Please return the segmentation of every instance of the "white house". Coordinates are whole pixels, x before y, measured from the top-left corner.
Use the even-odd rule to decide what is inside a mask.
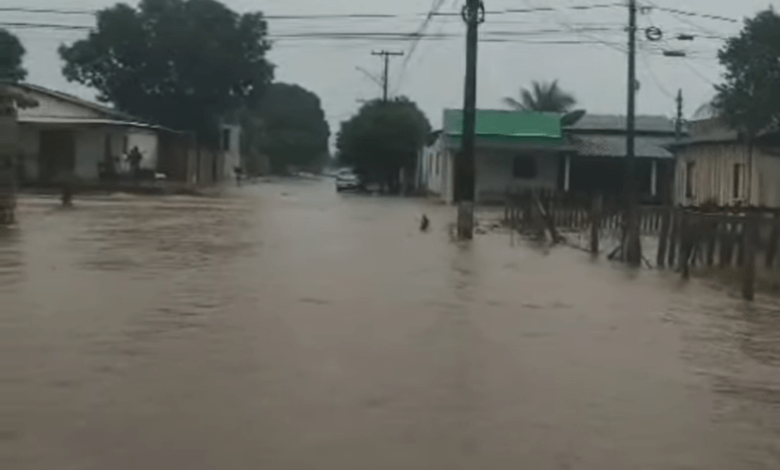
[[[142,156],[141,168],[156,169],[158,161],[158,133],[162,128],[107,107],[66,94],[30,84],[17,84],[13,86],[37,101],[38,107],[19,110],[18,115],[20,148],[23,174],[26,180],[43,182],[51,180],[63,172],[72,171],[77,177],[87,180],[94,180],[99,178],[99,164],[112,165],[120,172],[127,161],[121,157],[134,148],[138,148]]]
[[[502,202],[508,194],[529,190],[545,190],[588,193],[620,194],[624,187],[626,143],[624,116],[586,115],[574,124],[563,126],[562,114],[525,111],[491,110],[477,110],[475,154],[475,196],[478,203]],[[670,176],[674,160],[672,153],[664,147],[673,141],[675,133],[674,124],[667,118],[660,116],[637,116],[635,147],[637,161],[638,189],[644,201],[658,201],[671,185]],[[430,135],[426,147],[420,151],[417,170],[417,187],[450,203],[454,200],[454,156],[461,146],[462,114],[459,110],[446,110],[444,114],[444,129]]]

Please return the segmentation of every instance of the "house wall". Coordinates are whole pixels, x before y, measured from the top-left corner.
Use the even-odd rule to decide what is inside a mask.
[[[155,131],[137,130],[131,129],[126,132],[127,140],[127,152],[137,146],[143,157],[139,167],[146,169],[157,169],[159,160],[158,141],[158,135]]]
[[[22,109],[18,111],[19,118],[83,118],[92,119],[105,118],[105,116],[94,110],[58,99],[52,97],[45,94],[25,91],[25,93],[30,95],[38,102],[38,106],[33,108]]]
[[[488,151],[478,151],[476,158],[476,192],[477,202],[494,202],[503,201],[507,193],[530,189],[558,189],[558,184],[560,159],[557,154],[545,152],[521,153],[514,151],[492,150]],[[514,158],[521,155],[534,158],[536,162],[537,174],[536,178],[514,178],[513,173],[513,166]]]
[[[223,151],[224,155],[222,172],[219,179],[231,178],[234,174],[234,169],[237,167],[243,167],[242,163],[240,147],[241,127],[237,125],[223,125],[223,130],[227,130],[229,134],[227,141],[223,141]]]
[[[137,145],[144,158],[141,163],[142,168],[155,169],[158,161],[158,138],[155,132],[116,126],[84,127],[72,127],[75,137],[75,173],[77,177],[89,180],[94,180],[99,178],[98,164],[105,161],[106,155],[106,139],[109,139],[109,149],[112,157],[119,157],[119,162],[116,167],[116,171],[129,171],[128,164],[123,157],[126,151]],[[42,130],[60,128],[64,127],[31,124],[21,124],[20,129],[20,140],[25,179],[34,180],[39,179],[40,134]]]
[[[759,148],[754,148],[751,160],[747,146],[739,143],[727,143],[725,144],[704,144],[692,146],[678,151],[675,184],[675,203],[685,205],[700,205],[706,202],[713,202],[719,205],[732,205],[739,204],[772,207],[780,207],[780,162],[777,157],[765,153]],[[739,180],[739,196],[734,198],[735,171],[734,167],[737,163],[742,165]],[[694,164],[691,178],[693,193],[692,197],[687,196],[688,175],[689,162]]]

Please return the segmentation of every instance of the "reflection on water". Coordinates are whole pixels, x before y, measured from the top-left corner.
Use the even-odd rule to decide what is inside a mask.
[[[330,184],[284,182],[244,188],[220,199],[126,197],[82,200],[71,210],[57,210],[55,200],[22,199],[19,228],[0,230],[0,467],[19,470],[92,469],[443,469],[780,469],[780,302],[767,298],[751,305],[699,282],[680,285],[677,279],[648,271],[635,276],[565,249],[546,251],[521,244],[511,248],[508,234],[482,235],[471,245],[450,242],[451,208],[428,206],[419,201],[336,195]],[[432,219],[432,230],[425,235],[417,230],[417,218],[423,210]]]

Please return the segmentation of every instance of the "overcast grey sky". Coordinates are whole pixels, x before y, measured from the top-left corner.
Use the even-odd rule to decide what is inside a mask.
[[[559,79],[562,87],[573,93],[588,112],[624,114],[626,98],[626,55],[619,50],[626,40],[624,28],[628,13],[622,1],[596,0],[484,0],[489,13],[480,32],[495,39],[500,33],[513,42],[485,42],[480,45],[478,103],[481,108],[502,108],[502,96],[517,95],[519,88],[535,80]],[[690,43],[673,40],[652,44],[641,42],[637,73],[641,84],[638,100],[638,113],[673,115],[674,107],[673,95],[681,87],[686,98],[685,114],[689,115],[713,95],[713,82],[719,81],[721,71],[715,55],[723,41],[714,37],[738,33],[743,18],[776,3],[765,0],[640,0],[640,5],[665,7],[741,20],[737,23],[683,15],[653,9],[639,16],[639,27],[657,26],[666,32],[665,39],[682,32],[709,36]],[[372,50],[386,49],[408,51],[411,43],[397,40],[338,40],[277,38],[270,58],[277,66],[277,80],[297,83],[319,94],[333,130],[359,106],[359,101],[379,96],[380,88],[355,67],[361,67],[378,75],[381,70],[380,60],[370,54]],[[435,127],[441,123],[443,109],[462,105],[464,57],[464,25],[457,17],[436,17],[426,30],[430,33],[452,33],[450,40],[422,40],[404,67],[404,59],[394,60],[391,69],[391,91],[417,100]],[[398,15],[388,19],[323,19],[269,20],[270,36],[306,32],[415,32],[435,0],[395,0],[386,3],[375,0],[222,0],[236,11],[260,10],[269,15],[383,13]],[[74,41],[86,33],[79,31],[11,28],[23,41],[28,50],[27,65],[32,82],[93,99],[94,92],[63,80],[56,50],[60,43]],[[117,3],[111,0],[0,0],[1,7],[96,9]],[[92,17],[56,14],[3,13],[2,21],[93,25]],[[667,58],[659,54],[660,48],[687,49],[690,58]],[[524,9],[553,6],[554,11],[523,13],[498,13],[506,9]],[[443,12],[457,12],[464,0],[444,0]],[[550,41],[582,41],[577,44],[549,44]],[[600,8],[576,9],[571,7],[595,5]],[[546,44],[530,44],[535,40]]]

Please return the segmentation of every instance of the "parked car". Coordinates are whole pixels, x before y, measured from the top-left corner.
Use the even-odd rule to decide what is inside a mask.
[[[356,173],[348,169],[344,169],[340,170],[336,176],[336,188],[338,192],[349,190],[358,190],[362,188],[362,184],[361,179]]]

